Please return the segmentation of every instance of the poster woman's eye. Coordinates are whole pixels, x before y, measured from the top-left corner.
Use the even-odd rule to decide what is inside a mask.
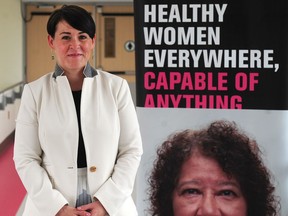
[[[181,194],[182,195],[188,196],[197,195],[201,194],[200,190],[192,188],[188,188],[190,189],[184,189]]]
[[[216,195],[225,197],[230,198],[237,197],[237,195],[234,191],[230,190],[222,190]]]

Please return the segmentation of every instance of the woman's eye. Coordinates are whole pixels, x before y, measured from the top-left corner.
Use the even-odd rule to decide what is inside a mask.
[[[80,35],[79,38],[80,40],[84,40],[88,38],[87,37],[86,35]]]
[[[70,36],[63,36],[62,39],[65,40],[69,40],[70,38]]]

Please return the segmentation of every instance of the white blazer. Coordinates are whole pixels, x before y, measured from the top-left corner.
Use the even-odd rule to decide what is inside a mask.
[[[14,155],[15,166],[22,181],[28,193],[27,201],[25,206],[24,215],[35,216],[54,216],[66,203],[75,207],[77,191],[77,169],[78,125],[76,111],[71,90],[66,76],[53,77],[50,73],[37,80],[25,85],[16,124]],[[110,216],[133,216],[138,214],[131,196],[136,174],[142,153],[142,144],[138,122],[135,110],[127,81],[119,77],[102,71],[97,71],[97,75],[93,77],[86,77],[83,84],[81,102],[81,124],[87,159],[87,173],[88,183],[92,198],[97,198],[105,208]]]

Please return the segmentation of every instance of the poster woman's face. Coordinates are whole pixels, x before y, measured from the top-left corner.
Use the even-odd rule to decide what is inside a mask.
[[[247,208],[246,201],[241,191],[239,183],[233,178],[229,178],[223,171],[215,160],[203,156],[198,153],[195,153],[183,164],[181,168],[179,180],[175,189],[174,189],[172,201],[173,205],[174,216],[241,216],[246,216]]]

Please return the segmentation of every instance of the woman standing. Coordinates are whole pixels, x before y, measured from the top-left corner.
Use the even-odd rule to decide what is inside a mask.
[[[74,215],[89,215],[98,216],[107,215],[128,216],[138,215],[131,196],[136,174],[142,153],[142,145],[136,113],[127,82],[121,78],[91,67],[88,61],[95,44],[95,24],[89,13],[81,7],[72,6],[64,6],[52,13],[47,23],[48,39],[49,45],[55,54],[56,62],[55,71],[47,74],[37,80],[25,85],[16,125],[14,159],[16,168],[28,194],[24,211],[24,215],[34,216],[43,215],[51,216]]]

